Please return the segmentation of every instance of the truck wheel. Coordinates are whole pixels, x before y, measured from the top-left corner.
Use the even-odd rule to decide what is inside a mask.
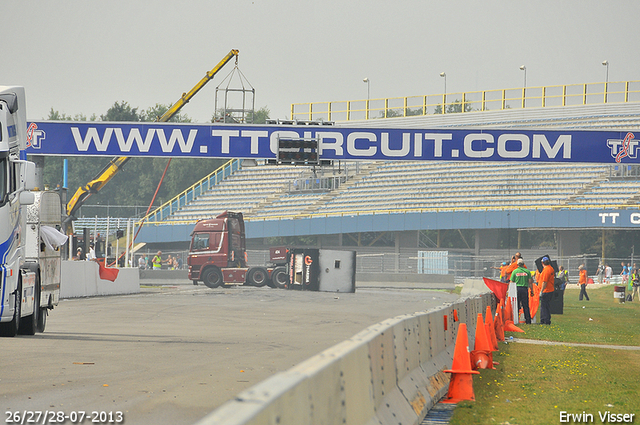
[[[276,288],[284,289],[286,284],[289,282],[289,276],[287,272],[287,268],[284,266],[280,266],[275,268],[272,272],[271,277],[273,285]]]
[[[268,273],[266,268],[260,267],[257,267],[250,269],[247,276],[247,280],[249,284],[257,287],[261,287],[267,284],[268,278]]]
[[[47,308],[41,308],[38,316],[37,327],[37,332],[41,332],[40,333],[44,332],[46,325],[48,310]]]
[[[15,294],[15,306],[13,319],[10,322],[0,323],[0,336],[14,337],[18,332],[19,327],[20,323],[21,309],[22,292],[21,283],[19,282],[17,290]]]
[[[219,286],[223,283],[223,277],[221,272],[218,268],[214,267],[210,267],[205,270],[202,276],[203,283],[208,287],[213,289]]]
[[[34,301],[33,312],[31,315],[24,318],[23,319],[20,325],[19,333],[26,335],[35,335],[37,328],[38,322],[38,318],[40,311],[40,281],[38,276],[36,274],[36,283],[34,289]]]

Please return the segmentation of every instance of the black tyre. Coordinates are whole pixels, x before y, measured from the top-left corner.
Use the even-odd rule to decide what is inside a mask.
[[[4,323],[0,323],[0,336],[14,337],[18,332],[20,326],[21,306],[22,296],[22,291],[21,282],[19,281],[17,290],[14,295],[15,297],[15,306],[13,319],[9,322]]]
[[[38,319],[40,311],[40,292],[41,288],[39,276],[36,276],[36,281],[34,289],[34,300],[33,313],[30,315],[22,319],[20,326],[19,333],[25,335],[35,335],[38,328]]]
[[[41,332],[40,333],[44,332],[46,325],[47,320],[48,310],[47,308],[41,308],[39,312],[37,324],[37,332]]]
[[[202,279],[204,284],[208,287],[213,289],[223,284],[223,279],[222,272],[216,267],[210,267],[205,269],[202,275]]]
[[[289,277],[286,266],[279,266],[272,271],[271,278],[273,285],[273,287],[277,288],[284,289],[289,282]]]
[[[262,286],[266,285],[269,279],[269,275],[267,269],[262,267],[255,267],[250,269],[247,275],[247,282],[251,285],[258,287],[262,287]]]

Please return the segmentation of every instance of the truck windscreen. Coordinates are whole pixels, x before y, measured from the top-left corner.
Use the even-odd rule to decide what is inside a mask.
[[[191,247],[191,251],[202,250],[209,249],[209,234],[207,233],[197,233],[193,235],[193,237]]]

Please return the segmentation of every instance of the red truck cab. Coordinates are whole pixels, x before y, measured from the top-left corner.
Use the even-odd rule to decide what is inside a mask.
[[[216,287],[226,282],[240,283],[244,282],[247,269],[246,258],[244,221],[242,213],[235,213],[226,211],[212,219],[205,219],[197,222],[193,230],[188,260],[189,272],[189,277],[196,285],[198,281],[203,281],[207,286]],[[229,276],[223,275],[225,269],[231,269]]]

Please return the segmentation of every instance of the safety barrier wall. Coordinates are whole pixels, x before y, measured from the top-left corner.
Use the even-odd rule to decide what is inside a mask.
[[[60,298],[72,298],[94,296],[114,295],[140,293],[139,272],[138,268],[125,268],[119,269],[118,276],[114,282],[100,279],[99,272],[99,267],[97,263],[92,261],[62,261],[61,270]]]
[[[419,424],[431,407],[446,395],[450,376],[442,371],[451,366],[459,321],[465,322],[470,332],[468,345],[473,346],[477,313],[484,313],[488,304],[495,311],[494,296],[488,292],[471,298],[462,298],[455,302],[428,311],[396,317],[371,326],[353,337],[307,360],[287,371],[279,373],[244,391],[200,421],[198,425],[334,424],[364,425],[369,424]]]

